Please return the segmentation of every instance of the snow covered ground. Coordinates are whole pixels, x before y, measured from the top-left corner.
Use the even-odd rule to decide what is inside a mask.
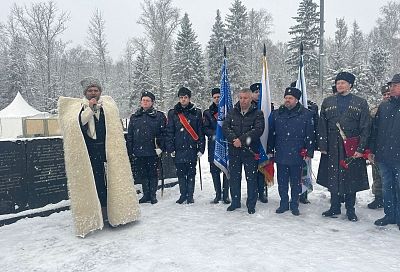
[[[159,204],[141,204],[142,216],[139,222],[113,229],[106,226],[102,231],[95,232],[82,239],[74,236],[71,213],[66,211],[48,216],[21,220],[13,224],[0,227],[0,271],[188,271],[367,271],[400,271],[400,232],[397,226],[379,227],[374,226],[373,221],[383,216],[383,210],[369,210],[365,205],[373,198],[369,190],[357,194],[356,212],[359,217],[359,222],[349,222],[344,214],[335,219],[322,217],[320,213],[329,208],[329,193],[323,188],[315,184],[314,192],[309,195],[310,204],[300,206],[301,216],[295,217],[289,212],[279,215],[274,212],[280,203],[276,185],[269,190],[269,203],[265,204],[258,202],[255,214],[249,215],[245,206],[246,187],[244,181],[242,187],[242,208],[233,212],[227,212],[225,204],[209,204],[214,195],[211,177],[208,171],[207,155],[202,156],[203,192],[197,180],[194,205],[179,205],[174,202],[180,194],[177,186],[165,190],[163,198],[158,194]],[[317,158],[314,163],[316,173],[318,163]]]

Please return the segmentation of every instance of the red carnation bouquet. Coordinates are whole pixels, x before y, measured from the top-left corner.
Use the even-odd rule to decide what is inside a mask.
[[[354,157],[348,157],[344,159],[339,161],[339,165],[345,169],[348,169],[351,162],[355,159],[357,159]],[[368,160],[369,155],[372,154],[370,149],[366,149],[362,155],[361,159],[362,158],[366,160]]]

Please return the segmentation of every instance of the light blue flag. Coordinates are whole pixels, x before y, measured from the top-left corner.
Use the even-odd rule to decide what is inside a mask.
[[[304,73],[303,50],[303,44],[301,41],[300,48],[300,57],[298,74],[298,78],[296,82],[296,88],[300,90],[302,93],[301,98],[299,102],[306,108],[308,108],[308,104],[307,100],[308,100],[307,94],[305,77]],[[301,194],[305,193],[306,192],[312,192],[313,188],[312,179],[312,160],[307,160],[303,168],[301,182],[302,189]]]
[[[226,175],[229,180],[230,177],[228,167],[229,167],[229,163],[228,144],[222,130],[222,126],[227,114],[229,110],[233,108],[233,105],[228,76],[227,61],[225,56],[222,67],[221,77],[220,98],[218,105],[218,112],[216,134],[215,145],[214,160],[214,164]]]

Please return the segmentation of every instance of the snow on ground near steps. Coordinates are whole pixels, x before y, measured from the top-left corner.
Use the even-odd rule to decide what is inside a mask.
[[[344,206],[342,209],[343,214],[336,218],[323,218],[320,213],[329,208],[329,193],[317,184],[309,197],[311,204],[300,206],[301,216],[295,217],[289,212],[279,215],[274,212],[280,203],[276,185],[269,189],[269,203],[265,204],[258,202],[255,214],[249,215],[245,206],[246,186],[242,183],[242,208],[233,212],[227,212],[225,204],[209,204],[215,195],[205,153],[202,159],[203,192],[196,178],[195,203],[190,205],[179,205],[174,202],[180,194],[177,186],[165,190],[163,198],[158,194],[159,204],[142,204],[142,217],[138,222],[114,229],[106,227],[89,235],[84,239],[75,237],[70,210],[44,217],[40,217],[21,220],[11,225],[0,227],[0,271],[165,271],[346,271],[400,271],[400,232],[397,226],[379,227],[374,226],[373,221],[383,216],[383,210],[370,210],[365,207],[373,198],[369,190],[357,194],[356,211],[360,222],[351,222],[346,219]],[[314,161],[314,169],[318,166],[317,157]]]

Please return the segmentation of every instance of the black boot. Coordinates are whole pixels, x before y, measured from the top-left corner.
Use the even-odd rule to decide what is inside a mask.
[[[353,222],[358,221],[358,218],[355,212],[355,205],[356,197],[356,193],[351,193],[353,194],[346,194],[345,196],[345,200],[346,214],[348,218],[348,220],[353,221]]]
[[[385,215],[384,217],[375,221],[374,224],[378,226],[385,226],[389,224],[394,224],[396,223],[394,219],[389,217],[390,216]]]
[[[150,202],[150,191],[149,184],[148,180],[142,180],[142,184],[143,196],[139,201],[139,203],[145,203]]]
[[[140,204],[150,202],[151,199],[150,198],[148,195],[144,195],[139,201]]]
[[[283,213],[289,210],[289,208],[284,206],[280,206],[276,209],[276,213],[279,214]]]
[[[335,194],[331,193],[331,204],[330,209],[322,213],[322,216],[327,217],[334,217],[337,215],[341,214],[341,196],[338,195],[340,194]]]
[[[268,203],[268,199],[265,195],[263,191],[262,193],[259,194],[259,201],[263,203]]]
[[[223,178],[223,189],[222,187],[223,200],[224,204],[230,204],[231,202],[229,198],[229,182],[224,173]]]
[[[221,199],[220,195],[216,195],[216,197],[210,202],[213,204],[218,204]]]
[[[185,202],[187,198],[186,196],[181,195],[180,197],[176,202],[176,203],[180,204],[184,204],[182,203]]]
[[[302,194],[301,194],[299,199],[300,203],[305,204],[310,204],[310,201],[308,199],[308,193],[307,191],[305,192]]]
[[[188,196],[187,199],[187,204],[193,204],[194,202],[193,196]]]
[[[158,184],[158,178],[154,176],[150,182],[150,200],[151,204],[156,204],[158,201],[156,197],[157,188]]]
[[[193,176],[189,177],[188,176],[187,198],[187,203],[190,204],[194,203],[193,194],[194,194],[195,182],[195,177]]]
[[[155,204],[159,202],[158,201],[155,195],[152,195],[150,200],[151,204]]]
[[[346,214],[348,218],[349,221],[353,221],[354,222],[358,221],[358,218],[356,214],[355,215],[355,210],[347,210]]]
[[[218,172],[213,172],[211,173],[212,175],[213,183],[216,194],[216,196],[211,203],[216,204],[221,200],[221,186],[220,173]]]
[[[337,210],[331,207],[330,209],[322,213],[322,216],[327,217],[335,217],[336,215],[340,215],[341,213],[341,211],[339,210]]]
[[[382,197],[375,196],[375,198],[372,202],[367,205],[368,208],[370,209],[374,209],[383,208],[383,201]]]
[[[178,178],[180,193],[180,197],[176,202],[176,203],[181,204],[187,200],[187,182],[185,178]]]

